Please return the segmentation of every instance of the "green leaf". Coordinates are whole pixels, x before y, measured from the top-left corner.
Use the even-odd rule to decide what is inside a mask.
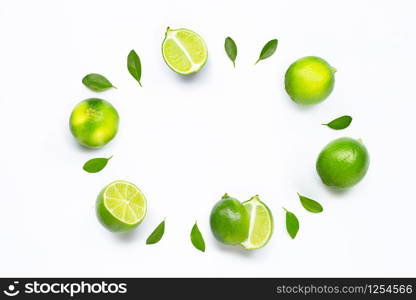
[[[85,86],[94,91],[99,92],[107,90],[111,88],[116,88],[107,78],[102,75],[94,73],[91,73],[87,75],[82,79],[82,82]]]
[[[235,62],[237,55],[237,47],[234,41],[231,37],[227,37],[225,40],[225,44],[224,45],[226,53],[229,58],[233,63],[233,64],[235,68]]]
[[[154,244],[160,241],[164,234],[165,226],[165,220],[163,220],[155,229],[149,236],[146,241],[146,244]]]
[[[347,115],[345,115],[338,118],[337,118],[326,124],[321,124],[324,125],[325,125],[335,130],[341,130],[346,128],[350,125],[352,121],[352,117]]]
[[[201,233],[198,228],[197,223],[195,223],[193,227],[190,235],[192,244],[193,244],[195,248],[203,252],[205,252],[205,243]]]
[[[301,195],[298,193],[299,198],[302,205],[307,211],[314,213],[319,213],[323,211],[323,206],[322,208],[321,204],[316,201],[302,195]]]
[[[286,228],[288,233],[291,237],[293,239],[295,238],[298,232],[299,228],[299,222],[295,214],[286,210],[287,209],[283,208],[286,212]]]
[[[108,162],[112,157],[111,155],[109,158],[96,158],[89,160],[84,164],[83,169],[87,172],[92,173],[96,173],[102,170],[106,166]]]
[[[255,63],[256,64],[261,60],[263,60],[273,55],[277,49],[278,41],[277,39],[273,39],[266,43],[262,49],[258,59]]]
[[[142,86],[141,81],[141,76],[142,72],[141,67],[141,62],[139,57],[135,51],[133,50],[132,49],[128,55],[127,62],[127,67],[129,72],[138,82],[140,86]]]

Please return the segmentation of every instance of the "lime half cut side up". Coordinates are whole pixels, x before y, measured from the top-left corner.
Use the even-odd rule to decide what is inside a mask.
[[[246,241],[242,242],[241,244],[245,249],[252,250],[261,248],[265,246],[270,239],[272,235],[273,231],[273,219],[272,214],[270,210],[264,203],[260,201],[259,197],[256,195],[249,200],[242,203],[246,209],[250,217],[250,222],[249,235]]]
[[[196,33],[190,30],[181,28],[182,29],[171,29],[168,27],[165,34],[165,38],[162,44],[162,51],[163,57],[167,65],[174,71],[182,75],[186,75],[197,72],[205,65],[208,57],[208,49],[203,39]]]
[[[97,198],[97,216],[101,223],[109,230],[115,232],[122,232],[131,230],[138,226],[145,217],[147,208],[146,199],[143,193],[133,184],[126,181],[119,180],[111,183],[101,191]]]

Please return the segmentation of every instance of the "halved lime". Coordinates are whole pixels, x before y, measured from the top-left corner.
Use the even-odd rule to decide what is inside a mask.
[[[167,65],[174,71],[183,75],[187,75],[199,71],[206,63],[208,56],[208,49],[203,39],[196,33],[190,30],[181,28],[182,29],[171,29],[168,27],[165,34],[165,38],[162,44],[162,51],[163,57]]]
[[[246,209],[250,217],[250,223],[249,234],[248,239],[241,243],[244,248],[249,250],[258,249],[264,247],[270,239],[273,232],[273,219],[272,214],[268,207],[264,203],[260,201],[259,197],[256,195],[249,200],[242,203]]]
[[[145,216],[147,208],[145,195],[135,185],[126,181],[119,180],[111,183],[101,191],[97,198],[97,203],[96,207],[98,219],[108,230],[116,232],[128,231],[133,229],[141,223]]]

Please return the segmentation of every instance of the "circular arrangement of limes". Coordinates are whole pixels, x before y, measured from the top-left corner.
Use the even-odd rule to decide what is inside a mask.
[[[247,249],[257,249],[266,245],[273,233],[273,218],[270,209],[261,201],[257,195],[242,203],[226,194],[213,207],[210,217],[210,224],[214,237],[221,243],[232,245],[240,245]],[[369,156],[366,148],[361,141],[346,137],[342,137],[331,142],[323,148],[316,161],[316,170],[325,185],[335,188],[349,188],[357,184],[365,175],[369,165]],[[96,210],[99,221],[109,230],[115,232],[129,231],[138,226],[143,220],[147,212],[146,198],[139,188],[132,183],[120,180],[110,183],[99,193],[96,202]],[[323,101],[330,95],[334,87],[336,69],[323,59],[315,56],[307,56],[297,60],[290,65],[285,74],[285,89],[290,98],[299,105],[314,105]],[[116,109],[107,101],[96,98],[89,98],[76,105],[70,116],[70,130],[74,137],[81,145],[91,148],[100,148],[110,142],[118,132],[119,116]],[[162,45],[162,56],[168,66],[174,71],[182,75],[188,75],[199,71],[206,63],[208,56],[207,46],[202,38],[196,33],[187,29],[173,29],[167,28]],[[97,80],[97,74],[91,74],[88,80]],[[136,75],[140,73],[136,62],[134,71]],[[104,83],[111,87],[111,83],[107,81]]]

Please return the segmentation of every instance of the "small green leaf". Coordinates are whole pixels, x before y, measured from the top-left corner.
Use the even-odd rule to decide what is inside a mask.
[[[112,157],[112,156],[108,158],[96,158],[89,160],[84,164],[83,169],[87,172],[92,173],[96,173],[102,170],[106,166],[108,162]]]
[[[195,248],[203,252],[205,252],[205,243],[201,233],[198,228],[197,223],[195,223],[193,227],[190,235],[192,244],[193,244]]]
[[[235,62],[237,55],[237,47],[234,41],[231,37],[227,37],[225,40],[225,44],[224,45],[226,53],[229,58],[233,63],[233,64],[235,68]]]
[[[321,124],[324,125],[325,125],[335,130],[341,130],[346,128],[350,125],[352,121],[352,117],[347,115],[345,115],[338,118],[337,118],[326,124]]]
[[[323,211],[323,206],[322,208],[321,204],[316,201],[302,195],[301,195],[298,193],[299,198],[303,207],[308,211],[314,213],[319,213]]]
[[[154,244],[160,241],[164,234],[165,226],[165,220],[163,220],[155,229],[149,236],[146,241],[146,244]]]
[[[295,214],[286,210],[287,209],[283,208],[286,212],[286,226],[288,234],[290,235],[293,240],[296,236],[298,232],[299,228],[299,222]]]
[[[107,78],[102,75],[94,73],[91,73],[87,75],[82,79],[82,82],[85,86],[94,91],[99,92],[107,90],[111,88],[116,88]]]
[[[277,49],[278,41],[277,39],[273,39],[266,43],[262,49],[258,59],[255,63],[256,64],[261,60],[263,60],[273,55]]]
[[[135,51],[133,50],[132,49],[128,55],[127,62],[127,67],[129,72],[138,82],[140,86],[142,86],[141,81],[141,76],[142,72],[141,67],[141,62],[139,57]]]

